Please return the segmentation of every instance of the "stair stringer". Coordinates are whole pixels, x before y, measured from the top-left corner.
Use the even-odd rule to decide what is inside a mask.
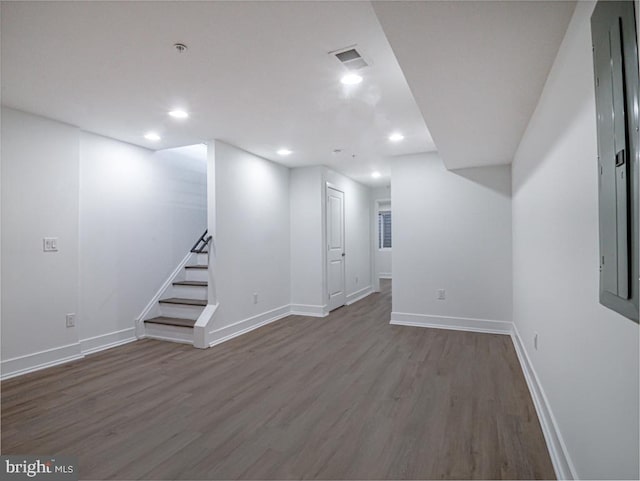
[[[214,322],[218,310],[219,304],[209,304],[206,306],[196,322],[193,329],[194,339],[194,347],[204,349],[210,347],[211,340],[210,327]]]

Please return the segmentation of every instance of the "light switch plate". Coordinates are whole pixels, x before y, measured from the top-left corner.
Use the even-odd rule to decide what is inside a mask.
[[[46,252],[57,252],[58,250],[58,238],[56,237],[47,237],[43,238],[43,251]]]

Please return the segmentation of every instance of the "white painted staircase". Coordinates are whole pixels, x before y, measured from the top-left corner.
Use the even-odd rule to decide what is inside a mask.
[[[209,347],[206,337],[207,327],[212,318],[218,305],[208,303],[209,254],[207,249],[211,240],[206,231],[185,258],[159,290],[136,321],[137,338],[149,338],[175,342],[191,344],[200,348]]]

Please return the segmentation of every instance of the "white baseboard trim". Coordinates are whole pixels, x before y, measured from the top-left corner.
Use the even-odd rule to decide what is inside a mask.
[[[516,327],[512,322],[439,316],[392,312],[390,323],[396,325],[458,330],[483,333],[506,334],[510,335],[524,376],[533,401],[557,479],[579,479],[546,396]]]
[[[386,273],[380,272],[382,273],[378,273],[378,278],[381,279],[392,279],[392,273]]]
[[[351,294],[346,296],[346,305],[348,306],[355,303],[373,293],[373,289],[371,285],[361,289]]]
[[[2,361],[0,365],[0,379],[4,380],[68,362],[85,357],[82,352],[80,342],[71,344],[9,359]]]
[[[2,361],[0,369],[1,373],[0,380],[8,379],[40,370],[83,358],[87,355],[118,346],[137,340],[134,327],[80,340],[79,342],[26,355]]]
[[[135,333],[135,328],[129,328],[97,336],[80,340],[82,354],[87,355],[134,341],[137,339]]]
[[[290,304],[290,315],[295,315],[315,317],[325,317],[328,315],[327,306],[316,305]]]
[[[569,480],[578,479],[578,476],[574,467],[550,406],[541,384],[526,351],[522,340],[515,325],[512,325],[511,338],[526,381],[533,401],[556,475],[558,480],[565,479]]]
[[[534,404],[556,475],[558,479],[578,479],[577,474],[546,396],[516,327],[512,322],[406,313],[392,312],[390,323],[395,325],[434,328],[510,335]],[[134,327],[82,340],[80,342],[67,345],[5,360],[0,363],[0,380],[8,379],[75,360],[82,359],[85,355],[118,346],[136,340]],[[297,305],[286,305],[246,319],[209,333],[211,341],[209,347],[216,345],[293,314],[299,315],[323,317],[327,315],[325,306]],[[147,332],[145,337],[193,344],[193,340],[181,328],[169,329],[174,326],[162,326],[155,332]],[[371,286],[353,294],[352,303],[370,294],[372,290]]]
[[[512,331],[512,323],[507,321],[501,321],[480,319],[429,315],[410,313],[392,312],[390,324],[417,327],[423,327],[444,329],[509,335]]]
[[[290,306],[286,305],[281,307],[262,313],[210,332],[209,335],[209,347],[212,347],[268,324],[276,321],[290,315]]]

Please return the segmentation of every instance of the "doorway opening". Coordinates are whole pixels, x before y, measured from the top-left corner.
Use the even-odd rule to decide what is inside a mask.
[[[374,280],[377,291],[379,288],[381,279],[390,281],[392,278],[392,261],[393,239],[393,211],[390,197],[374,199],[373,207],[374,243],[372,253]]]

